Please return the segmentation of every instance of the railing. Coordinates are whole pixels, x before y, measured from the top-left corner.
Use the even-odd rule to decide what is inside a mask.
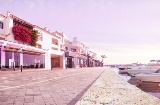
[[[51,47],[58,48],[58,44],[57,43],[53,43],[52,41]]]
[[[66,50],[64,45],[60,45],[61,50]]]

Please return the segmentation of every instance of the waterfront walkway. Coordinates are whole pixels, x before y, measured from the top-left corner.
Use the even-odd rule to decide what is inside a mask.
[[[18,71],[10,71],[12,72],[4,71],[0,72],[0,105],[68,105],[74,105],[84,93],[92,84],[103,72],[106,68],[99,67],[101,68],[86,68],[76,69],[56,70],[35,70],[27,71],[27,70],[22,72]]]
[[[160,105],[160,101],[158,98],[144,92],[135,86],[130,84],[121,78],[118,73],[117,73],[112,69],[104,67],[100,67],[98,68],[83,68],[77,69],[55,70],[27,70],[22,72],[18,71],[10,71],[12,72],[5,71],[0,73],[0,105],[76,105],[132,105]]]

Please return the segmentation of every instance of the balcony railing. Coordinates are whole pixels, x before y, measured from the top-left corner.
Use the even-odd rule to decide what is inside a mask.
[[[57,43],[53,43],[52,41],[51,47],[58,48],[58,44]]]
[[[60,49],[64,51],[66,50],[64,45],[60,45]]]

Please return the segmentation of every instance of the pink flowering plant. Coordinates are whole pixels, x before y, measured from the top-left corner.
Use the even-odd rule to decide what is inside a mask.
[[[30,30],[22,26],[14,26],[13,25],[12,30],[14,37],[15,40],[20,41],[24,43],[27,43],[33,46],[34,46],[38,45],[36,43],[38,40],[38,31],[34,30]]]
[[[30,32],[27,28],[20,26],[14,26],[12,29],[12,31],[14,35],[14,39],[20,41],[24,43],[29,43],[30,45],[31,41],[31,30]]]

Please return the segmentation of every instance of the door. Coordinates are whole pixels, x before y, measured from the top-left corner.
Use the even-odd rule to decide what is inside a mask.
[[[68,68],[72,68],[72,58],[67,58],[67,66]]]

